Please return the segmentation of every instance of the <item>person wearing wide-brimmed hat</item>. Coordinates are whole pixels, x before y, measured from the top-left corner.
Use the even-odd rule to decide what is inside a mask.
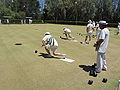
[[[96,47],[97,55],[97,65],[95,71],[99,73],[100,72],[103,70],[107,70],[106,62],[105,55],[109,40],[109,31],[107,27],[108,22],[107,24],[106,21],[99,21],[99,26],[101,30],[98,36],[98,38],[95,44],[94,43],[94,47]]]
[[[58,43],[54,37],[52,36],[51,36],[50,32],[47,32],[43,35],[45,35],[43,39],[42,40],[42,48],[44,46],[47,53],[48,53],[48,57],[52,57],[51,52],[50,54],[50,49],[53,53],[53,55],[58,56],[63,56],[67,54],[62,54],[57,52],[58,44]]]

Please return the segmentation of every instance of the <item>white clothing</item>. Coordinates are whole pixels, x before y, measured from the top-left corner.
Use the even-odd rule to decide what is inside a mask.
[[[105,53],[103,53],[97,52],[97,65],[96,70],[97,72],[101,72],[103,70],[101,69],[107,70],[106,62],[105,57]]]
[[[118,31],[116,32],[120,32],[120,25],[118,25]]]
[[[64,31],[65,32],[68,34],[71,34],[71,30],[67,28],[65,28]]]
[[[98,36],[101,30],[99,27],[99,24],[97,24],[96,27],[96,33],[98,39]]]
[[[91,23],[87,24],[88,32],[93,32],[93,28],[94,28],[93,24],[89,24]]]
[[[45,45],[45,48],[49,50],[51,49],[51,52],[52,50],[55,54],[57,51],[58,46],[53,46]]]
[[[32,20],[30,18],[29,20],[29,24],[32,24]]]
[[[1,18],[0,20],[0,24],[2,24]]]
[[[87,31],[87,36],[91,36],[93,32],[93,27],[94,29],[93,24],[89,23],[88,25],[87,23],[87,29],[88,33]]]
[[[93,26],[95,29],[95,22],[93,20]]]
[[[45,35],[45,36],[42,40],[47,42],[47,45],[51,47],[52,46],[58,46],[58,44],[54,37],[53,37],[50,35]]]
[[[102,28],[98,36],[98,40],[101,39],[105,40],[100,44],[100,46],[98,52],[103,53],[105,53],[108,45],[109,37],[109,30],[106,28],[103,29]]]
[[[91,36],[93,32],[94,31],[89,31],[88,33],[87,31],[87,36]]]
[[[9,20],[7,18],[7,24],[9,24]]]

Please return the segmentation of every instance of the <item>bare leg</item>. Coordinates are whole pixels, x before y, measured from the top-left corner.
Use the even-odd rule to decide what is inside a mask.
[[[67,54],[55,53],[53,51],[53,55],[58,56],[65,56]]]
[[[65,33],[66,38],[68,38],[67,34]]]
[[[115,34],[118,35],[120,33],[118,32]]]
[[[68,34],[69,38],[72,38],[70,39],[75,40],[75,38],[70,35],[72,34]]]
[[[91,36],[89,36],[89,41],[91,41]]]
[[[45,47],[46,52],[50,55],[51,55],[50,51]]]
[[[85,43],[87,40],[88,36],[85,37]]]
[[[55,46],[52,46],[54,47],[51,47],[52,52],[53,50],[53,55],[58,56],[65,56],[67,54],[62,54],[57,52],[57,48],[59,47]]]

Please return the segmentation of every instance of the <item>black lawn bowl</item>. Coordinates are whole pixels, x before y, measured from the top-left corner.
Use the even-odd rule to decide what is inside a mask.
[[[90,71],[89,75],[92,76],[93,76],[94,72],[94,70],[90,70]]]
[[[97,64],[95,62],[93,66],[92,64],[92,68],[96,68],[94,67],[97,66]]]
[[[93,83],[93,80],[89,80],[88,83],[90,85],[94,84]]]
[[[15,45],[22,45],[22,43],[15,43]]]
[[[62,38],[61,35],[60,38]]]
[[[105,83],[107,83],[108,79],[107,81],[107,78],[103,78],[102,82]]]
[[[79,42],[82,44],[83,44],[83,42]]]
[[[35,50],[35,54],[36,53],[39,51]]]

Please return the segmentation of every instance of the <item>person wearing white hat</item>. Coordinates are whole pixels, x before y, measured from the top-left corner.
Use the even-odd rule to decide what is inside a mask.
[[[85,44],[89,43],[90,40],[91,42],[91,37],[94,30],[94,27],[91,20],[89,20],[87,26],[86,30],[87,34],[85,38],[85,42],[83,43],[87,43]],[[89,41],[88,39],[89,37]],[[87,42],[87,40],[88,40],[88,41]]]
[[[63,56],[67,54],[65,54],[57,53],[58,44],[56,40],[53,36],[51,36],[50,32],[46,32],[44,38],[42,40],[42,48],[44,45],[46,52],[47,52],[49,57],[53,57],[52,56],[50,52],[50,49],[53,53],[53,55],[58,56]]]
[[[97,55],[97,65],[95,71],[99,73],[100,72],[103,70],[107,70],[106,62],[105,57],[106,50],[108,45],[109,39],[109,31],[107,27],[108,22],[107,24],[106,21],[99,21],[99,26],[101,30],[98,36],[98,38],[95,44],[94,43],[94,47],[96,47]]]
[[[71,38],[71,39],[75,39],[76,38],[72,37],[71,32],[71,30],[70,29],[65,27],[66,28],[63,28],[64,33],[62,34],[66,34],[65,35],[67,39]]]
[[[118,35],[120,32],[120,23],[118,23],[117,31],[116,35]]]

